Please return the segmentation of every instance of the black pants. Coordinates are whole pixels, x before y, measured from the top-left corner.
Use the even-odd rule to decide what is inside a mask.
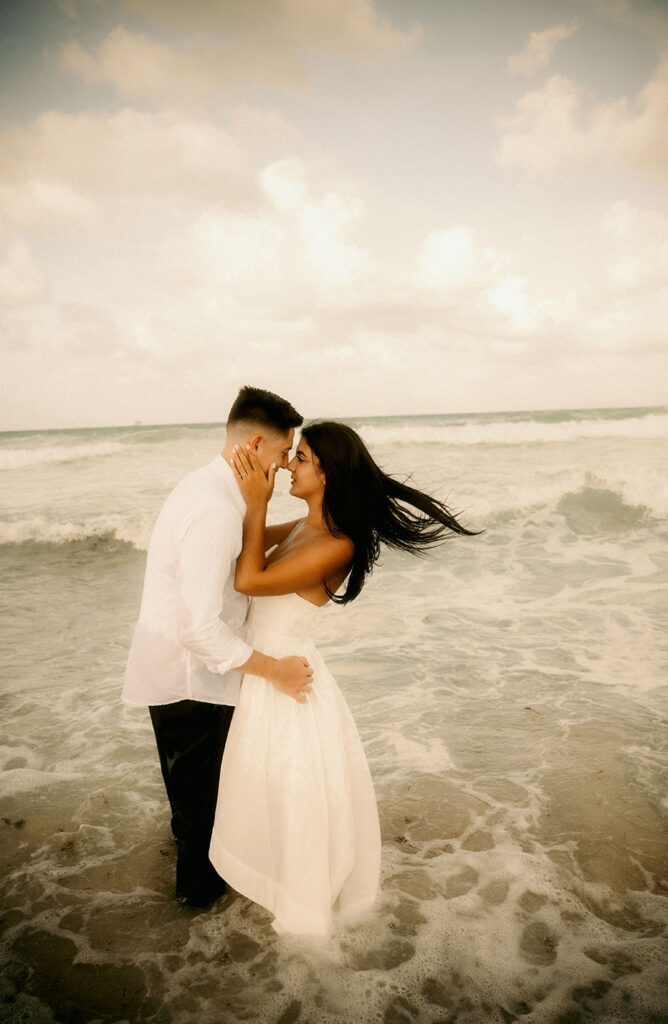
[[[184,700],[172,704],[151,706],[149,710],[157,744],[163,777],[172,812],[172,830],[179,846],[176,880],[177,896],[199,904],[210,902],[225,891],[225,884],[209,861],[208,852],[215,814],[221,762],[234,707]]]

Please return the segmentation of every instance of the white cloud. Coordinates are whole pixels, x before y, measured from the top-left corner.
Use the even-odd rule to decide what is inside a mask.
[[[315,201],[309,194],[306,164],[295,158],[269,165],[260,175],[261,184],[282,219],[279,228],[281,250],[285,253],[294,252],[294,260],[288,259],[288,264],[309,268],[312,286],[319,288],[344,287],[364,272],[370,263],[348,236],[362,216],[362,205],[356,197],[331,190]]]
[[[151,311],[150,318],[157,314],[163,319],[159,329],[144,328],[143,338],[155,337],[157,344],[185,345],[195,329],[208,337],[275,337],[281,325],[310,323],[324,310],[347,308],[366,287],[374,263],[353,239],[362,210],[358,198],[332,190],[314,194],[308,178],[308,169],[295,157],[266,167],[259,176],[268,201],[261,213],[247,215],[224,211],[203,211],[181,235],[178,246],[161,246],[150,266],[142,269],[125,296],[131,322]]]
[[[501,133],[500,144],[495,155],[501,165],[519,167],[530,173],[548,173],[565,165],[574,166],[581,165],[589,159],[595,143],[590,134],[579,129],[576,123],[580,105],[581,91],[575,82],[559,74],[551,76],[542,88],[524,95],[517,103],[513,117],[498,118],[497,123]]]
[[[458,225],[451,228],[434,231],[425,239],[418,257],[419,272],[413,302],[423,306],[423,314],[416,319],[437,321],[446,309],[450,325],[466,334],[472,332],[483,338],[501,337],[505,343],[514,336],[523,343],[529,333],[539,330],[547,302],[540,304],[530,298],[530,284],[526,275],[515,272],[513,256],[482,245],[472,228],[466,225]],[[438,304],[430,309],[429,300],[437,299]]]
[[[668,42],[668,8],[664,0],[589,0],[595,11],[601,13],[607,21],[612,23],[617,30],[629,35],[641,31],[663,50]]]
[[[33,234],[45,234],[69,232],[93,232],[103,228],[104,221],[98,206],[94,201],[81,195],[66,182],[33,178],[10,184],[0,184],[0,221]]]
[[[540,323],[537,309],[531,305],[528,293],[528,282],[526,276],[510,276],[505,278],[497,285],[487,290],[487,296],[491,305],[508,319],[518,333],[523,334],[536,330]]]
[[[112,420],[157,419],[158,399],[142,399],[142,391],[162,390],[160,402],[169,402],[167,418],[193,418],[185,394],[211,395],[204,417],[215,416],[214,398],[222,380],[246,378],[250,367],[279,386],[298,363],[300,379],[333,380],[335,385],[329,413],[366,409],[365,379],[383,366],[382,394],[391,409],[404,366],[422,367],[426,399],[437,408],[440,382],[447,376],[453,399],[462,381],[477,382],[493,399],[495,374],[545,377],[558,362],[581,351],[610,353],[629,363],[641,330],[646,350],[660,346],[668,317],[666,290],[658,281],[667,271],[665,220],[624,201],[610,206],[602,225],[601,243],[578,253],[572,273],[579,287],[569,293],[546,269],[489,246],[484,228],[464,223],[442,224],[398,258],[369,251],[366,211],[359,193],[321,180],[324,168],[296,155],[259,167],[232,133],[191,118],[124,111],[116,115],[45,115],[20,133],[16,128],[0,159],[0,208],[23,233],[23,240],[8,242],[0,264],[0,296],[4,297],[3,341],[15,354],[16,379],[28,382],[35,365],[60,383],[59,422],[65,422],[73,388],[87,392],[81,415],[95,422],[95,401],[106,407],[99,367],[104,365],[104,386],[122,394],[108,413]],[[229,139],[235,145],[235,166],[245,169],[245,189],[254,201],[238,203],[223,174]],[[145,166],[123,167],[134,145],[159,177],[153,192]],[[136,249],[127,241],[139,210],[143,219]],[[108,155],[112,182],[105,181],[105,161],[90,146]],[[90,233],[96,217],[104,217],[104,234]],[[47,234],[58,231],[58,248]]]
[[[69,277],[65,280],[50,262],[47,248],[40,265],[28,251],[16,249],[5,262],[15,306],[7,311],[5,341],[15,348],[17,381],[23,372],[30,395],[31,364],[56,381],[58,394],[41,398],[58,422],[67,422],[73,393],[85,395],[77,413],[96,423],[96,401],[111,421],[159,420],[169,407],[169,419],[217,418],[216,402],[222,382],[244,382],[252,368],[258,381],[268,380],[317,412],[341,415],[396,407],[399,383],[405,373],[420,384],[420,400],[433,408],[454,403],[465,384],[491,403],[501,376],[529,388],[564,365],[592,368],[596,352],[612,353],[622,367],[631,366],[641,330],[645,351],[660,345],[668,316],[666,288],[638,301],[643,245],[651,233],[651,213],[619,203],[610,208],[602,227],[611,258],[605,267],[579,264],[580,292],[563,296],[538,285],[533,267],[493,253],[468,224],[434,231],[407,261],[412,274],[391,260],[373,260],[359,239],[364,237],[364,211],[357,196],[314,186],[307,166],[295,158],[268,166],[260,176],[267,203],[258,211],[202,210],[172,234],[152,238],[141,260],[125,261],[125,248],[110,241],[103,266],[92,265],[71,244]],[[658,224],[650,257],[666,258]],[[631,245],[636,261],[626,266],[614,262]],[[378,386],[371,397],[365,389],[382,365]],[[105,387],[119,393],[111,406],[103,395]],[[408,394],[406,408],[419,411]]]
[[[146,97],[174,106],[186,106],[232,87],[251,85],[262,82],[294,89],[303,88],[310,82],[310,74],[289,53],[248,47],[235,41],[223,42],[202,37],[189,40],[178,50],[154,41],[144,34],[131,32],[120,25],[110,33],[97,48],[87,52],[76,39],[63,46],[60,52],[60,66],[90,85],[112,85],[121,97],[133,100]]]
[[[475,287],[487,272],[473,230],[465,225],[458,225],[447,229],[440,229],[433,232],[425,239],[419,258],[420,275],[426,286],[440,289],[457,289]]]
[[[263,84],[296,90],[308,86],[312,77],[305,55],[315,52],[362,60],[397,57],[411,50],[422,35],[418,26],[407,34],[395,29],[379,15],[372,0],[320,0],[316,3],[304,3],[299,0],[258,0],[254,3],[200,0],[186,4],[161,0],[126,0],[124,10],[159,24],[176,27],[189,33],[179,49],[119,25],[96,47],[88,51],[74,39],[60,50],[60,66],[90,84],[111,84],[125,100],[146,97],[180,107],[240,86]]]
[[[518,76],[529,76],[546,67],[550,64],[557,43],[567,38],[575,32],[577,23],[573,22],[570,26],[560,25],[542,32],[533,32],[529,35],[523,53],[512,55],[508,58],[508,68],[511,75]]]
[[[271,109],[261,109],[247,105],[243,105],[229,110],[227,118],[229,129],[238,143],[248,155],[259,155],[264,161],[272,159],[278,147],[283,152],[293,152],[301,141],[298,129],[284,118],[278,111]]]
[[[401,55],[412,48],[422,34],[418,26],[408,33],[396,29],[378,11],[374,0],[321,0],[306,3],[301,0],[255,0],[251,5],[245,0],[191,0],[187,5],[180,0],[124,0],[123,6],[127,11],[141,15],[156,24],[169,25],[186,31],[227,33],[251,44],[258,43],[282,49],[314,50],[366,58]]]
[[[174,65],[175,55],[168,47],[150,40],[146,35],[129,33],[123,26],[118,26],[92,53],[85,50],[77,40],[72,40],[63,46],[60,52],[60,68],[76,75],[89,84],[97,85],[110,83],[115,85],[120,95],[127,98],[159,90],[168,79]]]
[[[602,222],[604,260],[603,265],[608,278],[615,291],[624,295],[644,294],[646,300],[648,292],[662,292],[668,300],[668,219],[657,210],[644,210],[623,199],[612,204],[603,217]]]
[[[625,97],[595,106],[587,115],[582,108],[582,90],[575,81],[558,74],[552,75],[541,89],[525,94],[517,103],[514,115],[496,119],[501,137],[495,156],[502,165],[518,167],[532,174],[548,174],[563,168],[579,168],[595,159],[610,160],[621,166],[632,167],[651,173],[668,174],[668,56],[660,62],[652,77],[633,102]]]
[[[99,112],[71,115],[54,112],[42,113],[31,125],[7,129],[0,134],[0,185],[16,187],[26,182],[41,195],[42,205],[50,198],[52,207],[58,196],[61,209],[69,202],[71,215],[81,218],[86,198],[99,197],[141,200],[146,207],[174,202],[190,202],[247,208],[261,202],[262,198],[241,148],[232,133],[203,119],[187,118],[168,112],[152,114],[125,109],[114,113]]]
[[[655,73],[642,90],[636,102],[631,104],[624,100],[601,110],[601,122],[609,138],[617,141],[617,146],[612,142],[613,151],[618,147],[619,156],[629,165],[663,173],[668,173],[668,55],[662,59]]]
[[[28,305],[42,299],[45,291],[45,280],[35,263],[28,243],[24,240],[14,239],[5,243],[4,252],[0,252],[0,308],[6,309]]]
[[[261,173],[260,180],[265,192],[278,209],[288,211],[297,210],[307,201],[308,191],[305,165],[302,161],[295,159],[287,159],[267,167]]]

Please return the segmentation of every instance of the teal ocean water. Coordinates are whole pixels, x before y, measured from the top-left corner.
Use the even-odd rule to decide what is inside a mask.
[[[482,537],[452,539],[423,560],[388,551],[361,597],[350,607],[323,610],[319,644],[355,715],[374,776],[383,833],[382,890],[369,918],[319,944],[281,939],[272,932],[267,913],[233,893],[204,913],[183,909],[173,899],[174,850],[149,717],[119,701],[124,664],[139,605],[146,548],[155,516],[172,485],[221,449],[225,430],[218,424],[0,434],[0,563],[2,594],[0,793],[1,865],[0,1020],[35,1022],[315,1022],[588,1024],[592,1022],[668,1022],[668,923],[666,589],[668,581],[668,409],[652,408],[352,419],[385,469],[445,498]],[[288,494],[288,475],[279,473],[272,519],[295,518],[302,506]]]

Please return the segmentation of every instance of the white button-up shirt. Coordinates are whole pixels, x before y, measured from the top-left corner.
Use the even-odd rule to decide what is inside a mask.
[[[253,649],[243,640],[248,599],[234,590],[235,563],[242,546],[242,529],[246,506],[229,465],[218,455],[212,462],[186,476],[169,495],[156,521],[149,547],[140,613],[128,660],[122,697],[129,703],[143,705],[169,704],[184,699],[235,705],[238,699],[241,675],[235,669],[249,659]]]

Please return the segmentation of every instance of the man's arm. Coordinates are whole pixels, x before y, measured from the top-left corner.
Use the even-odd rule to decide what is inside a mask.
[[[221,617],[224,587],[235,566],[234,530],[218,509],[205,511],[189,525],[182,543],[178,569],[179,611],[179,641],[206,664],[209,670],[222,674],[236,668],[268,679],[280,690],[302,703],[304,699],[299,691],[308,691],[313,673],[305,659],[298,657],[275,659],[254,650],[234,632]]]
[[[279,659],[274,658],[253,649],[250,659],[242,665],[238,667],[240,671],[265,678],[273,684],[275,688],[301,703],[305,703],[306,699],[304,695],[311,691],[313,672],[306,658],[299,656],[290,656]]]

